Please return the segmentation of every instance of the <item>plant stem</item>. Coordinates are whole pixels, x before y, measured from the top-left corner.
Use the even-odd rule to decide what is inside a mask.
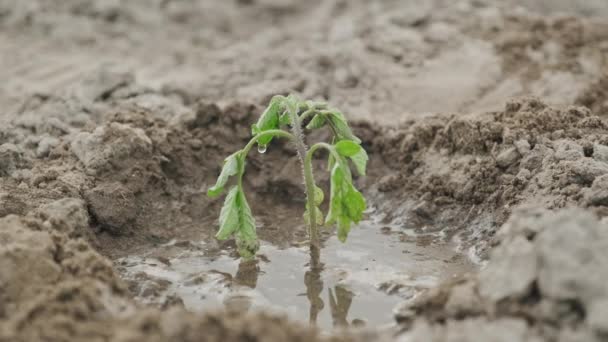
[[[308,159],[312,160],[312,156],[319,148],[323,148],[325,149],[337,159],[341,158],[340,157],[339,155],[333,147],[333,146],[323,142],[318,142],[311,146],[311,147],[308,152],[307,159]]]
[[[320,263],[320,245],[317,226],[316,223],[316,207],[314,199],[315,189],[314,179],[311,160],[307,158],[307,151],[308,149],[303,137],[300,118],[298,116],[297,110],[292,109],[288,109],[292,124],[292,131],[297,153],[303,168],[303,173],[309,218],[309,234],[310,242],[311,264],[312,267],[318,267]]]

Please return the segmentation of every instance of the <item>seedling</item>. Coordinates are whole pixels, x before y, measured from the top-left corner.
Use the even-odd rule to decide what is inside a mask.
[[[252,138],[244,148],[232,154],[225,159],[223,167],[215,185],[208,190],[208,196],[213,197],[220,195],[231,177],[236,177],[236,183],[229,190],[220,213],[217,239],[222,240],[235,236],[239,254],[246,259],[253,258],[259,247],[254,218],[248,205],[243,187],[243,177],[245,172],[246,158],[253,146],[257,144],[258,151],[263,154],[274,138],[288,138],[295,144],[297,154],[302,165],[306,196],[304,219],[308,226],[311,253],[318,255],[320,246],[318,226],[336,224],[338,237],[344,243],[353,223],[359,223],[366,208],[366,200],[352,183],[352,176],[349,164],[349,158],[359,175],[365,175],[368,158],[366,151],[360,146],[361,141],[352,132],[343,114],[339,111],[322,102],[303,101],[292,95],[288,96],[274,96],[256,124],[252,125]],[[330,196],[328,212],[324,220],[320,206],[324,200],[324,191],[315,184],[313,175],[312,162],[313,155],[319,148],[329,151],[328,166],[330,173]],[[302,124],[308,120],[306,130],[312,130],[328,127],[333,135],[331,143],[317,142],[309,148],[305,142]]]

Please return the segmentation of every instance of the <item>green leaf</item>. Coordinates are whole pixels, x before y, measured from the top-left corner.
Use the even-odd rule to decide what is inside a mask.
[[[279,114],[281,110],[282,104],[282,99],[278,97],[273,97],[268,106],[262,114],[258,120],[257,124],[252,125],[252,134],[255,136],[268,130],[277,129],[279,126]],[[273,137],[271,136],[265,136],[257,141],[259,145],[265,145],[269,144]]]
[[[210,197],[216,197],[222,193],[227,182],[230,177],[236,175],[239,171],[239,166],[241,162],[241,151],[237,151],[228,157],[224,160],[224,164],[221,172],[214,186],[207,190],[207,195]]]
[[[335,144],[336,151],[343,156],[347,157],[351,157],[358,153],[359,153],[362,148],[360,145],[351,140],[342,140]]]
[[[352,184],[352,180],[347,171],[348,167],[342,162],[338,162],[333,167],[330,180],[331,182],[331,194],[329,210],[326,219],[326,224],[336,223],[338,230],[338,237],[340,241],[344,242],[350,230],[351,223],[357,223],[362,219],[366,206],[366,201],[362,195]]]
[[[344,139],[351,140],[357,143],[361,143],[360,139],[355,136],[352,131],[348,125],[344,116],[342,113],[336,110],[332,110],[327,112],[329,115],[328,117],[340,140]]]
[[[358,223],[362,219],[364,210],[366,209],[366,203],[365,199],[361,193],[350,184],[350,188],[346,193],[343,198],[343,204],[346,209],[346,212],[351,221]]]
[[[323,127],[326,123],[326,119],[324,115],[320,114],[317,114],[313,116],[313,117],[307,125],[306,128],[311,130],[313,129],[317,129]]]
[[[342,243],[346,242],[347,237],[349,232],[350,232],[350,222],[348,219],[341,217],[338,223],[337,232],[338,230],[338,238]]]
[[[344,179],[344,173],[342,167],[336,163],[333,168],[331,173],[330,180],[330,201],[329,210],[326,219],[326,224],[330,224],[338,221],[342,214],[342,195]]]
[[[256,252],[259,250],[259,243],[256,232],[255,221],[250,208],[247,202],[244,192],[241,190],[239,191],[240,217],[239,223],[240,223],[238,232],[236,234],[236,241],[239,254],[246,259],[250,259],[254,257]]]
[[[249,259],[254,257],[259,248],[259,244],[256,233],[255,221],[243,192],[238,186],[233,186],[226,197],[224,204],[220,213],[220,228],[216,236],[217,239],[222,240],[228,239],[234,234],[239,254],[244,258]]]
[[[301,105],[305,105],[305,103],[302,103],[295,95],[291,94],[283,101],[283,102],[286,107],[287,112],[293,112],[297,114],[299,110]]]
[[[229,238],[239,227],[239,194],[238,187],[234,186],[229,192],[225,199],[224,204],[221,210],[219,219],[219,223],[220,227],[218,232],[215,237],[220,240],[224,240]]]
[[[279,120],[279,124],[287,126],[287,125],[291,125],[291,118],[287,112],[284,112],[280,115]]]
[[[321,204],[323,202],[324,198],[324,193],[322,189],[315,185],[314,188],[314,201],[317,206]]]
[[[366,173],[366,166],[369,158],[365,150],[366,149],[361,148],[358,152],[350,157],[359,175],[364,176]]]

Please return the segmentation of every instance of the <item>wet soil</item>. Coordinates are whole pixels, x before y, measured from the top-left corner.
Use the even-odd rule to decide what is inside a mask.
[[[180,299],[189,311],[204,312],[215,307],[242,312],[263,310],[287,315],[293,319],[312,324],[326,330],[334,326],[363,325],[380,327],[394,325],[393,310],[397,299],[410,299],[422,292],[456,276],[461,276],[476,269],[455,247],[445,243],[439,234],[419,234],[396,225],[389,226],[367,221],[354,228],[345,246],[332,234],[324,234],[322,253],[323,269],[319,270],[310,265],[310,255],[307,247],[278,248],[273,244],[264,241],[256,261],[242,261],[228,251],[208,252],[205,241],[172,241],[153,249],[147,249],[144,256],[132,255],[115,260],[118,272],[127,281],[136,298],[146,303],[161,305],[169,299]]]
[[[284,0],[222,1],[44,1],[0,1],[0,208],[0,341],[218,341],[402,340],[407,341],[602,341],[608,336],[607,289],[608,143],[607,125],[608,9],[603,1],[358,1],[298,1]],[[329,102],[345,112],[370,155],[369,174],[356,180],[372,207],[344,245],[338,242],[332,229],[323,231],[322,270],[311,269],[304,241],[307,237],[301,214],[304,201],[300,170],[291,145],[276,140],[265,154],[251,153],[245,182],[263,246],[255,262],[240,262],[233,242],[220,242],[213,238],[221,202],[204,196],[219,172],[223,158],[249,141],[250,127],[271,95],[289,93]],[[318,183],[327,187],[324,156],[320,154],[314,165]],[[310,135],[311,141],[325,139],[326,131]]]

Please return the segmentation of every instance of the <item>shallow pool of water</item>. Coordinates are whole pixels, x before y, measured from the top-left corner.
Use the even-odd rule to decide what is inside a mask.
[[[333,235],[325,239],[321,253],[322,270],[311,270],[308,247],[278,248],[263,241],[257,260],[245,263],[225,251],[211,257],[205,251],[203,242],[193,242],[181,249],[175,247],[175,242],[158,247],[172,250],[168,257],[152,257],[153,253],[127,256],[116,260],[119,272],[132,284],[137,296],[142,302],[161,303],[170,298],[180,298],[187,309],[197,312],[223,307],[238,311],[263,310],[284,313],[297,320],[314,323],[325,330],[335,326],[358,325],[384,326],[393,323],[392,310],[399,302],[419,294],[423,289],[435,286],[439,281],[475,269],[464,257],[456,251],[456,246],[448,242],[439,234],[416,233],[398,226],[378,224],[367,220],[351,230],[347,243],[343,244]],[[197,245],[201,248],[190,248]]]

